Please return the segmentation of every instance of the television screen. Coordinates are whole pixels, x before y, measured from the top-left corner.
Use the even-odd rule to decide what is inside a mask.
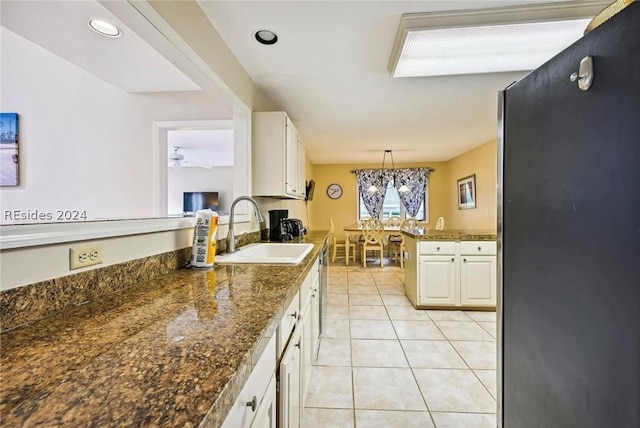
[[[183,212],[186,214],[194,214],[197,210],[209,208],[214,211],[218,211],[218,207],[219,203],[218,198],[218,192],[183,192]]]
[[[306,200],[311,201],[313,200],[313,196],[315,188],[315,182],[312,178],[308,183],[306,187]]]

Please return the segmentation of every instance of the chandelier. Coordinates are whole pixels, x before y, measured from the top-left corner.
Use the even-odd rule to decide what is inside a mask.
[[[395,167],[392,151],[393,150],[387,149],[384,152],[382,165],[380,171],[380,186],[383,186],[384,182],[384,168],[387,154],[389,154],[391,158],[392,166],[390,170],[393,178],[393,186],[396,187],[399,193],[407,193],[411,191],[405,184],[401,184],[398,188],[397,173]],[[370,193],[376,193],[380,191],[378,187],[375,184],[371,184],[367,190]]]

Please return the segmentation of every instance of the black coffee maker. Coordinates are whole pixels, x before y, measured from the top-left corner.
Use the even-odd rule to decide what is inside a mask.
[[[282,237],[281,220],[288,219],[288,210],[269,210],[269,241],[282,241]]]

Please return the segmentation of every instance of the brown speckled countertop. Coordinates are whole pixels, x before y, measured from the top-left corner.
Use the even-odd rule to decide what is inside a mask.
[[[1,390],[0,412],[3,426],[188,426],[220,426],[262,351],[275,330],[285,307],[291,300],[311,266],[327,236],[327,232],[311,232],[304,240],[315,244],[314,250],[297,266],[277,265],[220,265],[208,271],[182,270],[100,298],[86,305],[72,308],[28,325],[3,333],[0,338]]]
[[[497,233],[492,231],[472,230],[436,230],[430,229],[422,233],[415,231],[403,231],[402,233],[417,240],[422,241],[438,240],[443,241],[488,241],[497,240]]]

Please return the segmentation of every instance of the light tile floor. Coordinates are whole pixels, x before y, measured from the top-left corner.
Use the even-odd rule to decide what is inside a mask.
[[[329,268],[328,293],[328,308],[317,361],[312,369],[303,417],[303,428],[419,427],[424,428],[492,428],[496,426],[496,312],[415,310],[403,293],[404,271],[386,261],[384,269],[370,263],[366,269],[357,265],[347,267],[337,260]]]

